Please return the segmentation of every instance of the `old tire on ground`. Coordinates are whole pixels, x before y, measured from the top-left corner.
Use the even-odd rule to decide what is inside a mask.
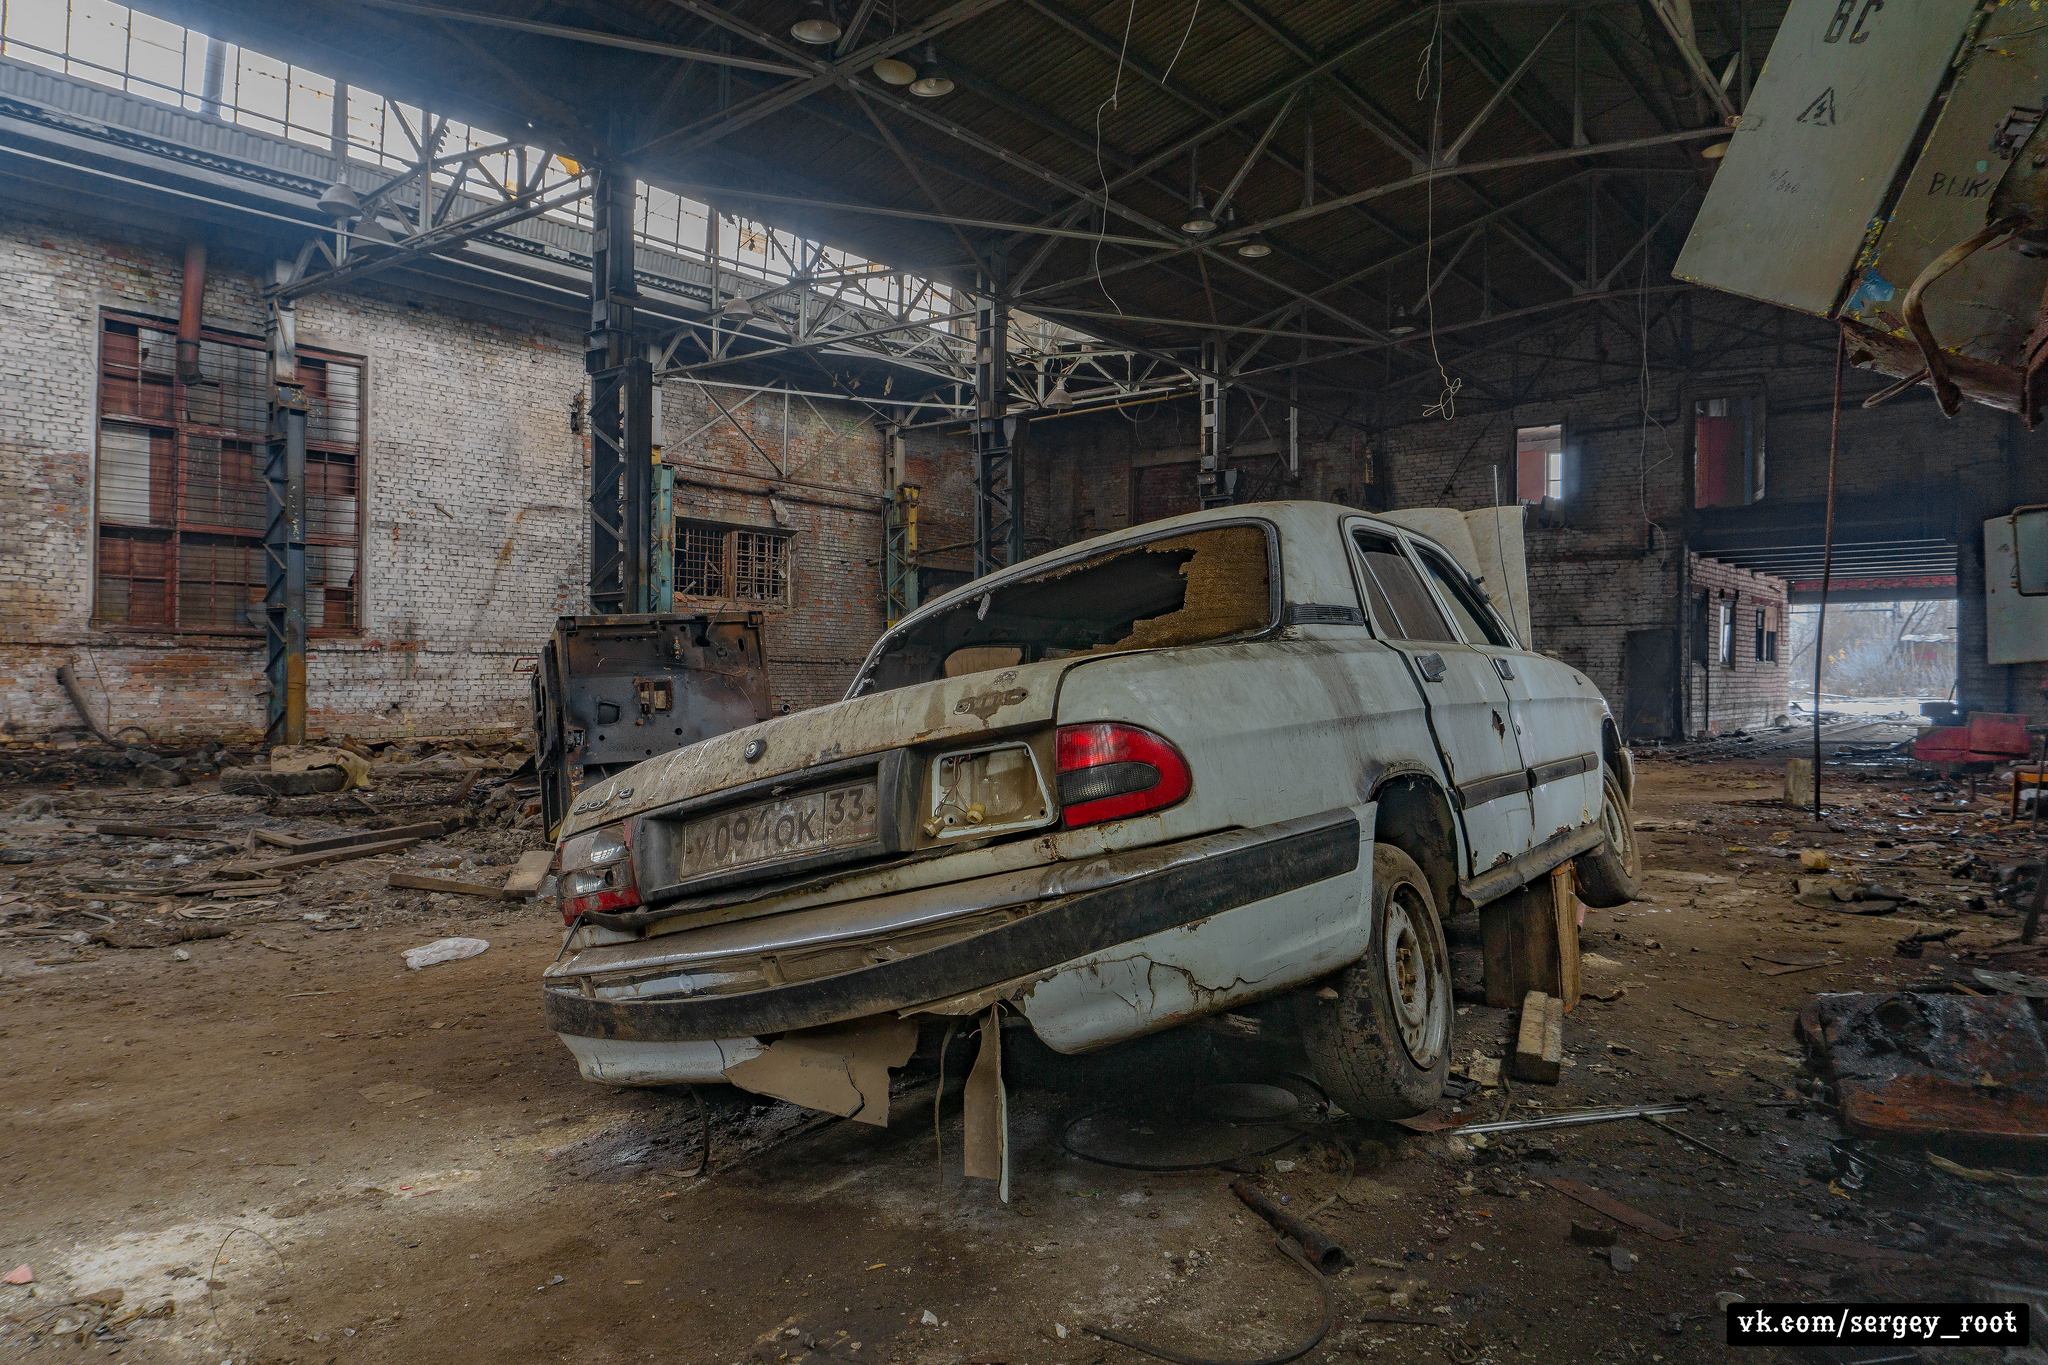
[[[1637,898],[1641,877],[1641,860],[1630,804],[1613,769],[1603,767],[1604,795],[1600,823],[1608,838],[1600,846],[1578,857],[1575,867],[1579,898],[1591,907],[1605,909],[1625,904]]]
[[[1428,879],[1411,857],[1389,844],[1374,845],[1371,936],[1366,956],[1333,979],[1337,1000],[1306,993],[1302,999],[1301,1031],[1313,1074],[1334,1101],[1356,1117],[1401,1118],[1424,1112],[1441,1096],[1451,1051],[1452,986],[1447,948]]]

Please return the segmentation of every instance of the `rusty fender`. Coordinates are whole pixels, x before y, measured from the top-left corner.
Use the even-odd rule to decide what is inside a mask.
[[[733,994],[606,1000],[551,984],[543,990],[547,1028],[563,1035],[642,1041],[684,1041],[761,1036],[831,1024],[954,997],[1336,877],[1357,872],[1361,829],[1353,811],[1341,809],[1261,827],[1206,836],[1169,846],[1174,856],[1165,867],[1095,886],[1087,863],[1062,869],[1075,889],[1025,916],[915,955],[826,977]],[[1140,869],[1170,850],[1153,848],[1125,855]],[[1206,856],[1187,857],[1205,844],[1215,850]]]

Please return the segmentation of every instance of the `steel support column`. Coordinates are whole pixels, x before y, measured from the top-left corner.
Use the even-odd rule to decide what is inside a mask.
[[[290,303],[273,300],[268,317],[270,412],[265,464],[266,516],[264,537],[267,739],[289,745],[304,743],[307,711],[305,490],[307,401],[295,367],[295,314]]]
[[[1021,489],[1015,441],[1017,422],[1006,417],[1008,380],[1007,369],[1009,302],[997,294],[996,282],[984,278],[976,307],[975,419],[973,424],[976,480],[975,577],[1024,559],[1023,521],[1019,501]]]
[[[590,329],[586,338],[586,371],[592,376],[590,488],[591,545],[590,608],[598,614],[641,614],[666,609],[656,604],[657,586],[653,565],[661,535],[655,516],[652,365],[634,342],[635,312],[639,296],[634,276],[634,180],[630,172],[614,165],[597,167],[593,197],[593,256]]]
[[[1227,386],[1222,378],[1225,358],[1225,342],[1219,334],[1210,334],[1202,343],[1199,380],[1200,440],[1201,457],[1198,478],[1198,493],[1203,509],[1234,504],[1238,481],[1238,471],[1226,469],[1224,463],[1228,453]]]

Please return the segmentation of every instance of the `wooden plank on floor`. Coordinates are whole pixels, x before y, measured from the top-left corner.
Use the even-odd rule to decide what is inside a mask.
[[[1680,1235],[1677,1230],[1648,1215],[1642,1213],[1597,1189],[1569,1179],[1553,1178],[1547,1182],[1550,1187],[1612,1219],[1662,1240],[1674,1240]]]
[[[148,824],[107,822],[96,825],[96,834],[123,837],[170,839],[185,839],[204,832],[218,830],[218,822],[206,822],[187,824]]]
[[[420,841],[420,836],[410,836],[330,850],[308,852],[257,862],[243,863],[221,869],[223,874],[233,872],[254,876],[278,871],[295,870],[324,864],[380,855],[403,850]]]
[[[1562,1032],[1562,1002],[1542,992],[1530,991],[1523,1002],[1516,1046],[1510,1068],[1513,1079],[1546,1084],[1557,1084],[1561,1076]]]
[[[332,835],[299,836],[272,830],[258,829],[253,832],[256,840],[286,849],[291,854],[319,852],[405,838],[435,838],[448,832],[442,822],[434,821],[382,830],[350,831]]]
[[[180,896],[210,895],[217,893],[228,893],[236,895],[251,895],[281,889],[284,884],[280,878],[258,878],[246,880],[217,882],[209,881],[176,887],[173,894]]]
[[[482,883],[397,871],[388,876],[387,885],[392,888],[424,890],[502,900],[516,898],[501,887]]]
[[[502,888],[508,897],[532,895],[547,878],[554,856],[553,850],[533,850],[523,854]]]

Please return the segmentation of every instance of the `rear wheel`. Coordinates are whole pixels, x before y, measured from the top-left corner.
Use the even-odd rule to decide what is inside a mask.
[[[1366,956],[1334,979],[1335,1001],[1314,994],[1303,999],[1302,1036],[1315,1077],[1334,1100],[1353,1116],[1398,1119],[1425,1111],[1440,1097],[1451,1051],[1452,1003],[1449,959],[1430,884],[1420,867],[1406,854],[1389,844],[1374,845],[1371,937]]]
[[[1577,858],[1575,868],[1579,897],[1590,907],[1605,909],[1625,904],[1637,898],[1641,876],[1641,861],[1630,804],[1613,769],[1603,768],[1603,804],[1600,823],[1606,838],[1601,846]]]

